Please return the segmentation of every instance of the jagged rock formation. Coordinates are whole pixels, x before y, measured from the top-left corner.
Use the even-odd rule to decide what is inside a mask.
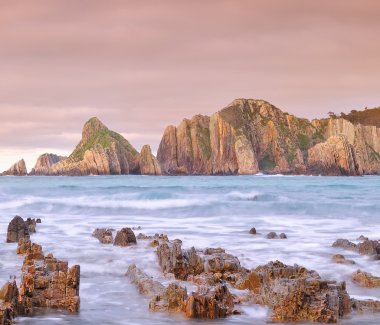
[[[225,108],[209,117],[200,115],[195,116],[190,120],[184,119],[178,127],[170,126],[166,128],[159,147],[157,155],[163,174],[175,175],[184,174],[254,174],[260,171],[267,173],[286,173],[297,174],[301,173],[331,175],[351,175],[376,174],[380,173],[380,129],[375,126],[364,126],[360,124],[355,125],[342,118],[334,118],[310,121],[283,112],[269,103],[261,100],[245,99],[237,99]]]
[[[94,117],[92,118],[84,125],[82,133],[82,139],[75,149],[69,157],[54,164],[49,168],[46,174],[51,175],[72,175],[76,176],[87,175],[112,175],[129,174],[135,167],[135,160],[138,153],[127,140],[117,133],[108,129],[100,120]]]
[[[34,168],[31,170],[30,175],[46,175],[49,171],[50,168],[55,164],[65,159],[67,159],[67,157],[55,155],[55,154],[46,153],[38,157],[37,161]]]
[[[338,319],[350,313],[352,308],[350,298],[346,290],[344,282],[339,284],[333,281],[322,281],[317,272],[308,270],[300,266],[291,266],[275,261],[258,267],[250,272],[245,283],[242,287],[251,290],[253,294],[252,298],[253,302],[266,305],[272,309],[271,322],[281,322],[310,321],[328,323],[336,323]]]
[[[339,135],[335,136],[331,136],[327,141],[316,145],[308,150],[308,171],[314,174],[333,175],[350,175],[348,176],[362,175],[363,170],[359,167],[353,147],[348,141],[346,135]]]
[[[9,169],[3,172],[0,176],[26,176],[27,174],[27,170],[26,165],[24,159],[21,159],[21,160],[12,165]]]
[[[25,239],[23,238],[29,239],[30,237],[29,227],[29,223],[24,221],[22,217],[18,216],[15,216],[8,225],[7,236],[6,242],[9,243],[15,243],[19,242],[20,239]]]
[[[144,145],[141,150],[140,154],[136,157],[135,166],[136,166],[135,170],[132,171],[133,174],[150,175],[161,175],[161,168],[159,163],[156,157],[152,154],[151,149],[149,145]]]

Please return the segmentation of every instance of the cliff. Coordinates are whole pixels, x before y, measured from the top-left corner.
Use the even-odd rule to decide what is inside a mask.
[[[30,175],[43,175],[47,174],[50,168],[55,164],[65,159],[67,159],[67,157],[60,156],[53,154],[46,153],[38,157],[37,161],[34,168],[31,170]]]
[[[9,169],[3,172],[0,176],[26,176],[27,174],[27,170],[26,165],[24,159],[21,159],[21,160],[12,165]]]
[[[178,127],[170,126],[166,128],[159,147],[157,157],[162,169],[162,173],[171,175],[186,174],[227,175],[265,173],[345,175],[380,174],[380,129],[373,126],[355,125],[343,118],[335,118],[310,121],[284,112],[264,100],[242,99],[237,99],[225,108],[209,117],[200,115],[195,116],[190,120],[184,119]]]
[[[119,134],[110,130],[98,119],[94,117],[84,124],[82,135],[82,139],[69,157],[50,166],[46,174],[49,175],[70,175],[74,176],[89,175],[112,175],[129,174],[130,170],[134,169],[135,159],[138,153],[134,147],[123,137]]]
[[[135,162],[135,168],[132,172],[133,174],[150,175],[161,175],[161,168],[157,159],[152,153],[149,145],[144,145],[141,150],[140,154],[137,155]]]

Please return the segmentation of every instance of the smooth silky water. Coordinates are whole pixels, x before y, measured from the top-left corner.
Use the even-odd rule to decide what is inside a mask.
[[[0,177],[0,280],[2,284],[15,273],[19,284],[22,257],[16,255],[16,244],[5,244],[7,225],[14,215],[41,218],[43,223],[37,225],[37,233],[32,235],[32,241],[41,244],[45,253],[52,252],[57,258],[69,260],[69,265],[81,264],[81,307],[78,315],[56,312],[16,319],[19,324],[190,324],[198,323],[227,324],[266,324],[268,313],[267,309],[260,306],[244,305],[242,314],[215,321],[200,321],[188,320],[180,314],[149,312],[147,299],[141,295],[124,275],[132,262],[149,274],[163,280],[154,252],[144,241],[139,241],[138,245],[124,248],[101,244],[90,235],[96,227],[110,227],[116,229],[142,226],[141,232],[150,235],[157,233],[168,234],[170,239],[182,239],[184,247],[224,247],[227,252],[238,256],[243,266],[249,269],[276,259],[288,264],[298,264],[317,271],[325,278],[346,282],[349,294],[356,297],[380,299],[380,289],[362,289],[350,282],[350,274],[359,268],[380,276],[379,262],[352,252],[332,248],[331,244],[338,238],[346,238],[354,241],[362,234],[372,239],[380,239],[380,177],[342,177],[272,176],[257,175],[251,176],[216,177],[158,177],[136,176],[60,177]],[[380,324],[380,314],[361,316],[352,316],[339,322],[343,324]],[[331,262],[331,255],[342,252],[347,258],[356,260],[357,265],[341,265]],[[264,235],[271,231],[284,232],[289,236],[286,240],[267,240]],[[254,236],[247,233],[254,226],[261,235]]]

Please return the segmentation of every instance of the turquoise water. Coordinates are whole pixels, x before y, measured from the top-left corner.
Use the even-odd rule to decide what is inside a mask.
[[[333,249],[330,245],[338,238],[346,238],[354,241],[362,234],[373,239],[380,239],[380,177],[342,177],[270,176],[250,176],[213,177],[150,177],[146,176],[52,177],[0,177],[0,238],[4,239],[0,247],[0,281],[5,282],[11,274],[18,274],[23,259],[15,254],[16,244],[5,244],[6,230],[9,221],[16,214],[26,217],[40,217],[42,222],[32,240],[43,245],[45,253],[51,252],[60,259],[68,259],[70,265],[79,263],[81,267],[81,312],[77,315],[53,313],[18,319],[21,324],[136,324],[192,324],[197,322],[188,320],[179,315],[149,312],[147,300],[137,292],[124,275],[130,263],[135,263],[150,275],[167,282],[160,273],[153,250],[141,241],[137,246],[125,248],[102,245],[90,235],[95,227],[141,227],[144,234],[167,233],[171,239],[181,238],[185,247],[222,247],[239,258],[243,267],[252,268],[276,259],[289,264],[299,264],[315,270],[328,279],[347,281],[349,294],[354,296],[380,298],[380,289],[363,289],[350,282],[350,274],[359,268],[380,276],[379,262],[355,253]],[[268,310],[260,306],[242,306],[244,314],[209,323],[216,324],[266,324]],[[340,324],[380,324],[380,314],[367,316],[355,316],[342,320]],[[348,258],[354,259],[358,265],[339,265],[331,262],[331,254],[342,253]],[[271,231],[284,232],[289,236],[287,240],[267,240],[264,235]],[[261,235],[253,236],[247,233],[254,226]]]

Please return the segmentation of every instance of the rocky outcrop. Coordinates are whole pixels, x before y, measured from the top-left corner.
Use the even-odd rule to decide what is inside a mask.
[[[140,153],[137,157],[135,163],[135,168],[133,171],[134,174],[149,175],[161,175],[161,168],[159,163],[156,157],[152,154],[151,149],[149,145],[144,145],[142,148]]]
[[[122,228],[121,230],[117,232],[114,243],[115,246],[121,246],[123,247],[128,246],[132,244],[136,244],[136,238],[134,233],[131,228]]]
[[[346,239],[339,239],[334,242],[332,246],[338,248],[342,248],[344,249],[353,251],[358,253],[362,255],[375,255],[380,254],[380,241],[374,240],[370,240],[366,237],[363,241],[358,244],[356,244]]]
[[[350,122],[342,118],[334,118],[309,121],[283,112],[269,103],[261,100],[245,99],[237,99],[225,108],[209,117],[196,114],[191,120],[184,119],[178,127],[170,126],[166,128],[158,150],[157,157],[163,173],[171,175],[190,174],[254,174],[258,172],[299,174],[300,173],[330,175],[351,175],[374,174],[380,173],[380,129],[375,126],[354,125]]]
[[[112,229],[104,228],[98,228],[94,230],[92,236],[98,239],[100,243],[105,244],[112,244],[113,242],[113,236]]]
[[[138,153],[126,139],[119,134],[110,130],[98,119],[93,117],[84,125],[82,133],[82,139],[75,149],[69,157],[54,164],[48,170],[46,175],[71,175],[75,176],[88,175],[112,175],[129,174],[135,167],[135,160]]]
[[[313,174],[332,175],[337,175],[354,176],[363,174],[363,169],[359,166],[353,146],[348,141],[346,135],[335,135],[337,136],[332,136],[325,142],[316,145],[308,150],[308,171]]]
[[[139,292],[147,296],[151,299],[149,306],[150,309],[156,311],[183,312],[188,318],[211,319],[223,318],[233,313],[234,303],[233,297],[225,284],[220,284],[213,286],[199,286],[196,291],[188,295],[186,288],[175,283],[171,283],[166,287],[146,274],[134,265],[130,265],[126,274],[139,290]]]
[[[18,216],[15,216],[11,221],[8,226],[7,235],[7,240],[5,240],[9,243],[15,243],[19,242],[20,239],[25,239],[23,238],[29,239],[30,237],[28,223],[24,221],[22,217]]]
[[[362,270],[358,270],[352,274],[352,280],[359,285],[363,287],[367,287],[371,288],[376,287],[380,287],[380,277],[374,276],[371,274],[366,272],[360,271]]]
[[[21,160],[12,165],[9,169],[3,172],[0,176],[26,176],[27,174],[27,170],[26,165],[24,159],[21,159]]]
[[[67,157],[57,155],[49,153],[46,153],[38,157],[37,161],[34,168],[31,170],[30,175],[45,175],[49,173],[49,169],[55,164],[63,160],[67,159]]]
[[[351,303],[350,298],[346,291],[345,283],[337,283],[333,281],[325,281],[321,279],[317,272],[308,270],[303,267],[295,265],[290,266],[277,261],[258,267],[250,272],[247,277],[241,288],[248,289],[252,292],[252,301],[259,304],[264,304],[271,308],[272,311],[271,322],[285,322],[308,321],[327,323],[336,323],[338,319],[351,312]]]
[[[193,247],[189,249],[183,250],[181,241],[177,239],[171,242],[163,242],[158,246],[157,251],[158,259],[162,272],[174,274],[175,278],[182,280],[186,280],[191,275],[198,275],[204,272],[213,273],[217,273],[238,272],[241,268],[239,260],[235,256],[226,253],[224,249],[220,248],[207,248],[203,250],[197,250]]]

